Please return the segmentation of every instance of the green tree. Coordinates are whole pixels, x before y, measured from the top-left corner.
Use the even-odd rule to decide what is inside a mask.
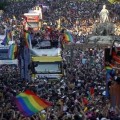
[[[0,10],[4,10],[4,7],[8,4],[5,2],[0,2]]]
[[[108,0],[111,4],[118,3],[120,3],[120,0]]]

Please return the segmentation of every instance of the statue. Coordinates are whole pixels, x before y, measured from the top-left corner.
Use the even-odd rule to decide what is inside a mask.
[[[103,9],[101,11],[99,15],[100,15],[100,23],[104,23],[109,21],[108,14],[109,16],[109,12],[106,8],[106,5],[103,5]]]

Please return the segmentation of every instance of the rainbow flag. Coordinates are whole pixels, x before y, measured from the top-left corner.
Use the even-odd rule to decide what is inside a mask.
[[[109,93],[108,82],[111,80],[109,79],[113,76],[111,76],[113,72],[113,70],[112,66],[105,66],[106,72],[106,97],[109,97]]]
[[[8,57],[13,60],[14,59],[16,58],[15,54],[17,51],[17,45],[15,44],[11,44],[13,45],[10,45],[8,52]]]
[[[12,32],[10,30],[6,30],[6,35],[1,44],[4,45],[8,45],[9,41],[13,40],[12,39]]]
[[[18,94],[15,98],[15,102],[19,110],[23,115],[27,117],[30,116],[31,116],[43,110],[44,109],[45,109],[52,105],[52,104],[42,99],[35,94],[29,90],[26,90],[25,92]]]
[[[106,73],[108,76],[112,76],[110,75],[113,69],[111,66],[107,66],[105,67],[106,71]]]
[[[112,70],[112,67],[110,66],[106,66],[105,69],[108,70]]]
[[[73,37],[70,32],[65,32],[63,37],[63,41],[66,43],[70,43],[68,42],[74,43],[74,41]]]
[[[31,39],[31,35],[29,33],[25,32],[24,35],[25,42],[25,46],[28,48],[30,48]]]

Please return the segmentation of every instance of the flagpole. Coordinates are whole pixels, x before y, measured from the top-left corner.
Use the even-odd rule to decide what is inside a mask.
[[[13,40],[13,30],[11,31],[12,33],[11,32],[12,37],[12,42]]]
[[[31,50],[32,49],[32,44],[31,45],[32,37],[31,34],[29,35],[29,64],[31,64],[31,61],[32,61]],[[29,73],[30,81],[32,80],[32,77],[31,74]],[[30,72],[30,71],[29,72]]]

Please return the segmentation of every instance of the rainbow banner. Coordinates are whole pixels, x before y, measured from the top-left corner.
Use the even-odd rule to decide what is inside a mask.
[[[70,43],[68,42],[74,43],[74,41],[73,37],[70,32],[65,32],[63,37],[63,41],[66,43]]]
[[[13,60],[14,59],[16,58],[15,52],[16,54],[17,50],[17,45],[15,44],[11,44],[13,45],[10,45],[8,52],[8,57]]]
[[[24,35],[25,42],[25,46],[28,48],[30,48],[31,40],[31,35],[29,33],[25,32]]]
[[[25,116],[27,116],[25,117],[31,116],[43,110],[44,109],[45,109],[52,105],[52,104],[42,99],[35,94],[29,90],[24,91],[26,92],[21,93],[15,97],[15,102],[20,112]]]
[[[6,30],[6,35],[1,44],[4,45],[8,45],[9,43],[10,40],[11,42],[12,38],[12,32],[10,30]]]

